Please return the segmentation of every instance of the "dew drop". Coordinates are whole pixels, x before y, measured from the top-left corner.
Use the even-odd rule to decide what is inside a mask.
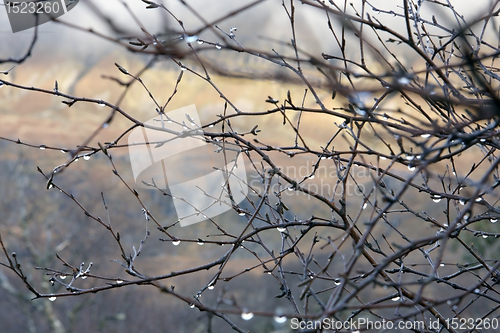
[[[174,240],[176,241],[172,241],[172,243],[174,246],[178,246],[179,245],[181,241],[179,240]]]
[[[368,204],[365,202],[363,205],[362,209],[364,209],[362,210],[366,209]]]
[[[288,319],[284,316],[279,316],[275,315],[273,318],[273,319],[276,323],[281,324],[285,323],[287,320]]]
[[[386,160],[387,158],[384,156],[380,156],[381,161],[382,160]]]
[[[281,233],[285,232],[286,231],[286,227],[277,227],[277,230]]]
[[[52,297],[47,298],[49,299],[49,301],[53,302],[58,298],[54,296]]]
[[[321,160],[325,160],[326,158],[326,156],[322,156],[321,159]]]
[[[222,47],[218,42],[216,45],[216,49],[220,50]]]
[[[408,169],[411,171],[414,171],[415,170],[415,166],[408,165]]]
[[[181,71],[186,71],[186,67],[182,66],[181,67]]]
[[[193,302],[190,306],[190,308],[194,308],[195,306]]]
[[[67,153],[67,151],[65,150],[61,150],[61,153]]]
[[[123,282],[123,280],[116,280],[116,284],[122,284]]]
[[[87,277],[88,276],[84,275],[82,276],[81,277],[82,281],[83,280],[87,278]]]
[[[396,302],[400,300],[400,298],[401,297],[397,296],[393,298],[392,297],[392,301]]]
[[[101,102],[98,103],[99,106],[104,107],[105,105],[105,103],[101,101]]]
[[[463,205],[461,206],[465,205],[465,201],[462,199],[460,200],[459,201],[460,205]]]
[[[0,88],[4,86],[4,83],[2,82],[0,82]]]
[[[201,246],[205,244],[204,243],[203,241],[198,241],[197,244]]]
[[[244,320],[248,320],[247,321],[253,318],[254,316],[254,314],[250,312],[245,311],[241,314],[241,318]]]
[[[53,185],[51,183],[48,188],[48,189],[52,189],[53,187]]]
[[[201,45],[205,42],[202,40],[198,39],[197,42],[200,46]]]
[[[473,291],[476,293],[480,293],[480,289],[478,288],[477,288]]]
[[[67,276],[65,275],[61,275],[59,276],[61,280],[62,278],[62,280],[66,279]]]
[[[341,284],[341,280],[337,278],[337,279],[334,280],[334,284],[337,286]]]
[[[479,140],[481,141],[479,142],[485,142],[487,140],[483,138]]]
[[[481,202],[483,199],[480,197],[479,197],[474,200],[477,202]]]
[[[307,178],[311,179],[314,179],[315,177],[315,175],[312,175]]]
[[[485,239],[488,238],[488,235],[483,235],[481,236]]]
[[[490,221],[492,223],[496,223],[497,222],[497,218],[491,218]]]
[[[422,134],[421,137],[424,138],[429,138],[431,135],[427,133],[426,134]]]
[[[41,150],[45,150],[46,148],[46,146],[44,145],[40,145],[39,148]]]
[[[438,203],[441,201],[442,197],[438,196],[433,196],[432,198],[433,202]]]
[[[84,160],[88,161],[90,159],[90,155],[86,155],[82,158],[84,158]]]
[[[237,214],[240,216],[244,216],[247,214],[243,211],[241,211]]]
[[[444,267],[446,265],[442,263],[441,262],[440,267]]]
[[[210,290],[213,290],[215,288],[213,287],[215,286],[212,285],[208,286],[209,291]]]

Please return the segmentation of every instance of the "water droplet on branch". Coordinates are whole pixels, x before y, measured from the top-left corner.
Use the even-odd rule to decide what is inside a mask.
[[[279,316],[277,315],[273,317],[273,319],[276,323],[281,324],[285,323],[287,321],[287,317],[283,316]]]
[[[433,202],[438,203],[441,201],[442,197],[437,195],[433,196],[432,197]]]
[[[241,318],[244,320],[249,320],[253,318],[254,316],[254,314],[250,312],[248,312],[244,310],[245,311],[241,314]]]

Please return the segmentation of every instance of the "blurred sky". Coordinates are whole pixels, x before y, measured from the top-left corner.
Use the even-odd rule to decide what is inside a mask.
[[[229,30],[233,25],[238,27],[237,37],[243,42],[252,44],[265,37],[288,40],[290,36],[289,22],[279,0],[267,0],[241,15],[233,17],[219,25],[222,29]],[[39,42],[34,55],[46,54],[50,56],[56,52],[64,52],[78,59],[84,55],[108,52],[111,43],[99,40],[93,36],[51,22],[40,26]],[[332,40],[326,26],[326,18],[323,12],[301,5],[299,1],[295,1],[301,34],[296,39],[308,48],[321,46],[323,52],[331,52],[329,45]],[[33,29],[13,34],[10,28],[5,8],[0,8],[0,57],[16,57],[22,54],[31,40]],[[90,0],[81,0],[73,10],[62,16],[61,20],[108,34],[110,33],[105,24],[93,14],[86,2]],[[169,17],[162,9],[146,9],[146,4],[139,0],[124,0],[126,4],[150,32],[158,32]],[[219,17],[252,1],[242,1],[220,0],[216,1],[196,0],[186,1],[209,21]],[[141,33],[138,27],[119,0],[107,0],[94,3],[119,26],[132,33]],[[467,18],[472,18],[480,12],[485,12],[491,4],[491,0],[483,0],[472,3],[467,0],[450,0],[454,7]],[[178,1],[164,0],[169,9],[183,21],[187,30],[193,30],[200,26],[200,21]],[[369,3],[384,9],[402,13],[402,0],[374,0]],[[430,18],[434,14],[439,21],[444,23],[444,7],[428,4],[424,1],[422,15]],[[389,26],[395,22],[394,28],[401,30],[400,21],[395,21],[385,14],[382,21]],[[354,7],[359,9],[359,0],[353,0]],[[445,20],[450,20],[449,26],[455,22],[451,16]],[[170,19],[171,24],[177,28],[177,24]],[[382,15],[373,14],[379,19]],[[340,4],[344,1],[335,1]]]

